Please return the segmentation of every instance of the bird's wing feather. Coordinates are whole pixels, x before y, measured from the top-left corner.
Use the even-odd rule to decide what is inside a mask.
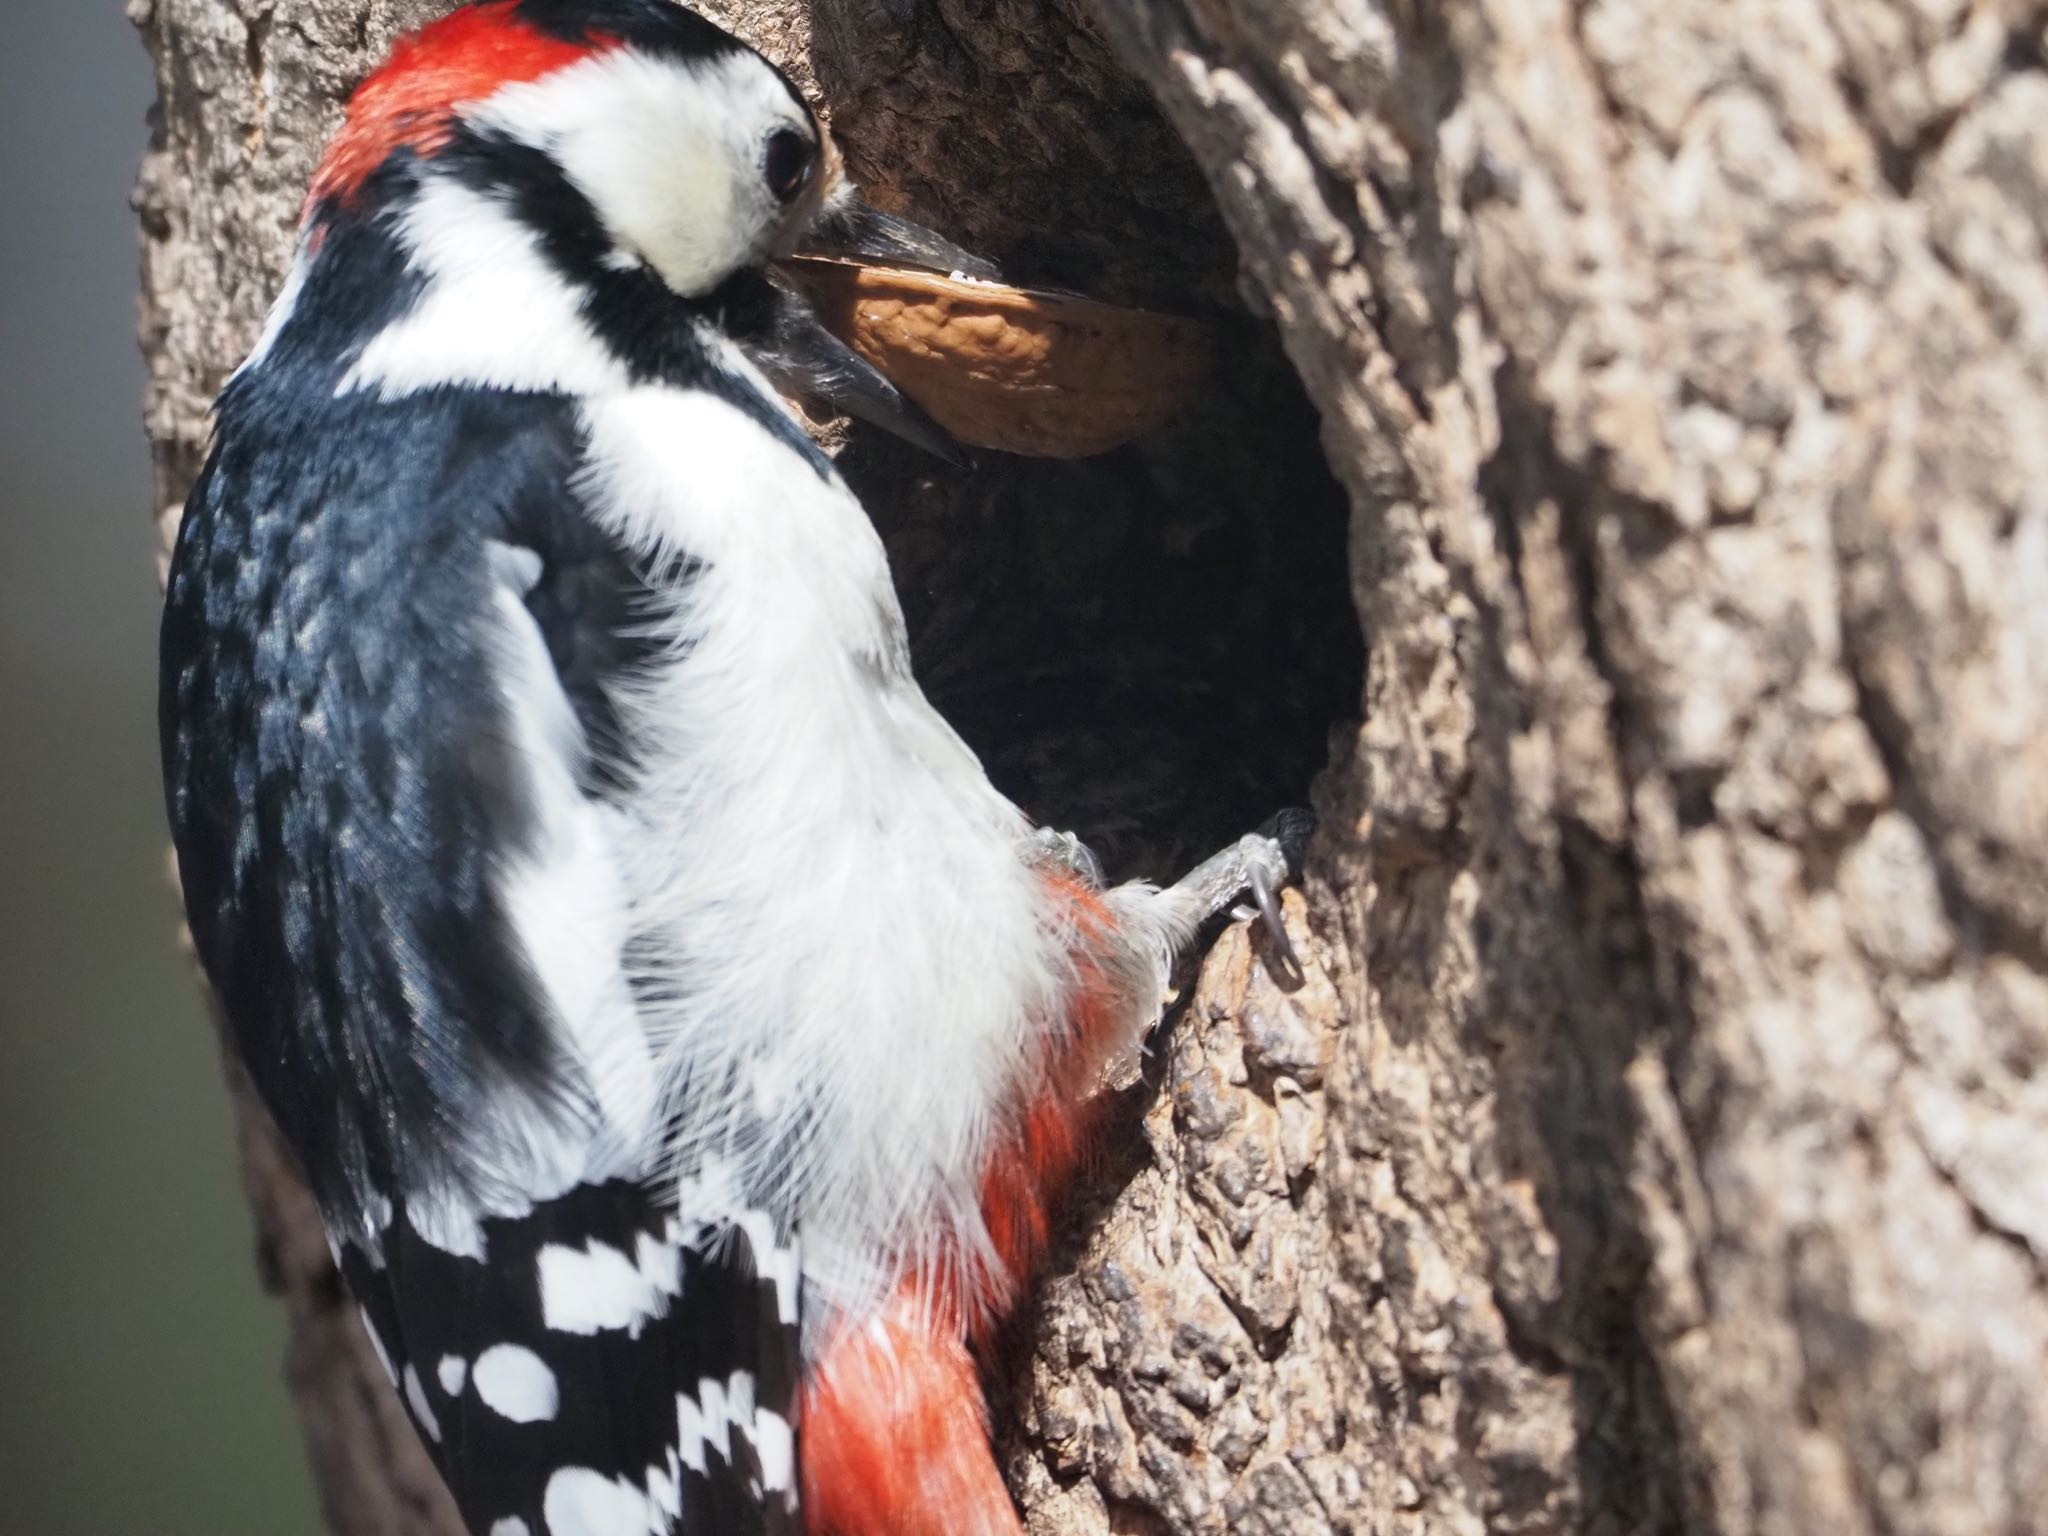
[[[172,816],[196,939],[255,1080],[317,1189],[347,1282],[401,1393],[476,1536],[793,1532],[797,1528],[794,1426],[799,1354],[794,1235],[739,1203],[680,1209],[660,1167],[661,1103],[625,963],[634,915],[617,859],[618,787],[630,768],[608,697],[634,662],[638,600],[688,571],[643,572],[582,515],[573,489],[581,436],[567,401],[463,393],[323,408],[316,439],[257,379],[230,410],[180,541],[164,629],[164,746]]]
[[[585,1183],[516,1217],[483,1219],[479,1255],[453,1253],[414,1232],[402,1207],[376,1256],[352,1241],[337,1245],[343,1271],[374,1342],[472,1530],[483,1536],[637,1536],[648,1531],[782,1536],[800,1529],[795,1493],[796,1328],[785,1318],[771,1253],[763,1263],[743,1230],[685,1232],[677,1215],[658,1209],[640,1182]]]

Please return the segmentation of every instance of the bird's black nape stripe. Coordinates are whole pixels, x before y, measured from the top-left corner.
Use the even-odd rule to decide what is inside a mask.
[[[223,392],[218,407],[223,425],[255,414],[261,426],[289,438],[299,421],[320,417],[366,341],[409,312],[425,289],[427,279],[415,269],[389,220],[350,213],[331,200],[316,208],[311,223],[317,231],[318,255],[308,266],[304,286],[259,365],[238,372]],[[399,150],[366,181],[361,194],[366,207],[379,209],[394,205],[417,189],[420,163],[414,150]]]
[[[640,49],[685,59],[708,59],[739,52],[746,46],[716,25],[672,0],[516,0],[515,14],[520,21],[548,35],[573,42],[589,41],[594,34],[608,35]]]
[[[550,36],[580,43],[599,35],[612,37],[650,53],[687,61],[708,60],[757,51],[675,0],[517,0],[516,16],[523,22]],[[809,116],[811,107],[785,73],[768,63],[793,99]]]
[[[513,215],[534,232],[548,261],[584,294],[583,313],[608,349],[622,360],[635,380],[700,390],[738,407],[807,460],[822,478],[831,474],[830,462],[784,408],[719,363],[705,347],[692,321],[707,320],[737,343],[767,342],[774,332],[776,293],[763,272],[742,270],[708,295],[693,299],[676,294],[645,266],[622,270],[608,263],[613,246],[594,207],[548,152],[495,131],[463,125],[436,157],[436,168],[477,191],[506,199]]]

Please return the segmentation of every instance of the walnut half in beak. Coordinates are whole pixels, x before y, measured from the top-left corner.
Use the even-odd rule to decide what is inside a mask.
[[[957,443],[1038,457],[1081,458],[1106,452],[1160,427],[1190,400],[1213,366],[1208,328],[1191,319],[1110,305],[1069,294],[1003,284],[994,266],[918,224],[874,209],[856,194],[844,194],[823,214],[795,254],[776,263],[776,280],[788,299],[770,370],[783,387],[888,430],[957,462]]]
[[[1190,400],[1210,371],[1213,357],[1207,327],[1191,319],[1109,305],[1073,295],[1020,288],[946,273],[803,256],[785,263],[784,272],[802,289],[823,323],[962,443],[1011,453],[1075,459],[1108,451],[1160,427]]]

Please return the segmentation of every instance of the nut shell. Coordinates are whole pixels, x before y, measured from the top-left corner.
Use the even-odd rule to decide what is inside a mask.
[[[1079,297],[918,271],[811,258],[790,261],[786,269],[802,285],[820,319],[963,444],[1053,459],[1101,454],[1156,429],[1188,402],[1209,372],[1212,356],[1206,327],[1190,319],[1111,305]]]

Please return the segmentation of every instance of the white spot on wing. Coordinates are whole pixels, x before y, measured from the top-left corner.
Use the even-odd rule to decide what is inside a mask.
[[[665,1450],[666,1467],[650,1467],[648,1471],[648,1487],[650,1500],[671,1525],[680,1513],[681,1498],[680,1479],[680,1463],[672,1446]],[[657,1522],[656,1531],[666,1531],[671,1527]]]
[[[794,1487],[795,1448],[793,1431],[787,1419],[770,1409],[762,1408],[755,1415],[752,1440],[760,1462],[764,1487],[772,1491],[791,1491]]]
[[[678,1393],[678,1452],[681,1463],[701,1475],[708,1469],[708,1452],[714,1450],[728,1466],[734,1461],[731,1432],[735,1429],[756,1448],[763,1465],[764,1485],[773,1489],[791,1488],[794,1469],[794,1438],[787,1420],[773,1410],[757,1408],[753,1373],[743,1370],[732,1373],[723,1383],[706,1377],[698,1382],[696,1394]]]
[[[467,1378],[468,1368],[467,1361],[460,1357],[446,1354],[439,1362],[437,1372],[439,1382],[445,1394],[451,1398],[460,1397]]]
[[[485,1256],[479,1213],[463,1198],[451,1192],[438,1190],[420,1190],[407,1198],[404,1210],[405,1220],[422,1241],[453,1255],[482,1261]]]
[[[414,1367],[409,1362],[402,1372],[404,1397],[423,1433],[432,1441],[438,1443],[441,1438],[441,1429],[424,1390],[420,1377]]]
[[[502,1343],[484,1351],[477,1357],[472,1375],[478,1393],[484,1403],[509,1420],[522,1424],[553,1419],[559,1403],[559,1390],[555,1376],[548,1366],[528,1348]]]
[[[380,1364],[394,1387],[398,1386],[398,1373],[391,1354],[365,1309],[358,1307],[358,1313],[363,1329]]]
[[[530,1536],[530,1529],[524,1520],[516,1517],[511,1517],[495,1521],[489,1529],[489,1536]]]
[[[704,1416],[696,1399],[686,1392],[678,1392],[677,1397],[678,1435],[678,1450],[681,1463],[699,1475],[705,1474],[707,1464],[704,1450],[707,1440]]]
[[[376,1190],[364,1190],[359,1196],[365,1223],[358,1237],[357,1244],[365,1259],[372,1269],[382,1271],[386,1265],[384,1246],[394,1218],[394,1206],[389,1197]]]
[[[644,1233],[638,1241],[635,1259],[609,1244],[593,1240],[582,1250],[553,1243],[539,1253],[538,1266],[544,1322],[557,1331],[587,1336],[602,1330],[625,1329],[636,1338],[647,1320],[665,1314],[668,1300],[680,1290],[679,1255],[675,1248]]]
[[[793,1241],[787,1245],[776,1243],[773,1219],[767,1212],[756,1209],[743,1212],[735,1222],[746,1236],[751,1247],[756,1274],[774,1284],[779,1320],[785,1327],[797,1324],[800,1284],[800,1262],[798,1249]]]
[[[592,1469],[572,1466],[559,1469],[550,1477],[544,1497],[543,1513],[550,1536],[645,1536],[655,1526],[651,1499],[624,1479],[610,1480]]]

